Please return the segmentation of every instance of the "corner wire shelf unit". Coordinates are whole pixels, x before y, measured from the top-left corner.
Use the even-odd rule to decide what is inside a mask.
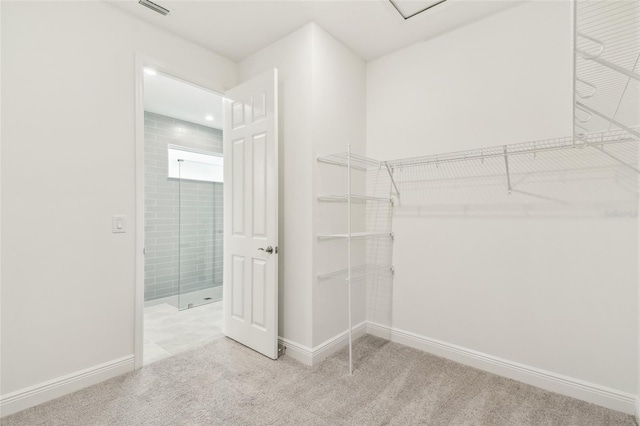
[[[352,260],[352,240],[361,240],[387,238],[393,241],[394,235],[392,231],[353,232],[352,227],[352,203],[385,203],[393,207],[394,202],[392,196],[386,197],[352,193],[352,172],[383,172],[388,174],[391,184],[399,195],[392,171],[387,163],[368,158],[351,152],[351,145],[347,145],[347,152],[318,157],[317,162],[347,168],[346,194],[334,195],[318,195],[317,199],[321,202],[335,202],[347,204],[347,233],[341,233],[321,235],[316,236],[320,241],[340,239],[347,241],[347,268],[318,275],[318,281],[335,280],[345,280],[348,288],[348,343],[349,353],[348,372],[350,376],[353,372],[353,355],[352,332],[353,328],[352,315],[352,288],[351,284],[355,281],[365,279],[386,273],[395,273],[392,265],[365,264],[354,266]]]

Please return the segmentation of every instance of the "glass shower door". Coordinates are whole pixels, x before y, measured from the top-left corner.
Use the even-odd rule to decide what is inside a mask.
[[[182,310],[221,300],[222,296],[222,183],[193,179],[193,177],[202,174],[206,174],[206,167],[213,167],[209,164],[186,160],[179,160],[179,279],[178,308]]]

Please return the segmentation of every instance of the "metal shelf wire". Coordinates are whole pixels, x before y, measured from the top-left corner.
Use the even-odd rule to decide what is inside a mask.
[[[357,266],[351,268],[351,281],[359,280],[383,273],[393,273],[393,267],[389,265],[382,266],[378,265],[365,264]],[[347,280],[349,277],[349,272],[347,268],[323,274],[318,274],[317,278],[320,280],[329,280],[333,279],[338,280]]]
[[[337,194],[318,195],[318,201],[343,203],[347,204],[346,226],[347,232],[316,236],[320,240],[346,240],[347,267],[340,270],[318,275],[318,280],[343,280],[347,283],[348,303],[348,324],[349,374],[353,373],[352,324],[352,283],[357,280],[370,279],[377,281],[377,278],[386,272],[393,272],[393,267],[385,264],[392,262],[390,247],[393,242],[393,234],[390,230],[391,226],[391,213],[394,203],[390,195],[392,186],[397,189],[392,172],[387,163],[352,153],[350,144],[346,152],[318,157],[317,162],[346,168],[346,194]],[[355,227],[352,219],[353,203],[365,204],[364,208],[358,208],[357,212],[365,213],[356,222]],[[365,193],[353,193],[354,172],[357,172],[355,186],[364,185]],[[360,245],[354,250],[354,240],[368,241],[364,245]],[[363,253],[360,249],[365,249],[364,253],[367,260],[364,264],[360,264],[364,259],[360,258]],[[370,231],[353,232],[354,227],[358,229],[366,228]],[[353,265],[357,262],[358,266]]]
[[[393,239],[393,233],[389,232],[353,232],[349,233],[346,233],[318,235],[318,239],[349,239],[347,238],[356,239],[382,238],[388,237]]]
[[[352,201],[361,202],[373,201],[374,202],[380,202],[393,203],[393,199],[386,197],[381,197],[371,196],[359,194],[353,194],[349,195],[324,195],[318,196],[318,201],[339,202],[347,202],[350,196]]]
[[[392,160],[385,162],[393,169],[400,169],[404,168],[464,161],[483,161],[487,159],[499,157],[500,158],[519,155],[533,155],[540,152],[584,148],[590,146],[600,147],[605,145],[640,141],[640,137],[620,129],[589,133],[580,141],[576,142],[572,137],[565,137],[483,148],[431,155]],[[637,127],[632,129],[637,132]]]
[[[331,164],[344,167],[349,167],[354,170],[365,171],[373,169],[380,169],[384,166],[384,162],[353,153],[343,152],[319,157],[318,156],[317,161],[322,163]]]
[[[591,133],[616,129],[620,129],[636,137],[640,137],[637,127],[640,122],[640,108],[637,101],[640,97],[640,2],[633,0],[574,0],[574,137],[580,141]]]

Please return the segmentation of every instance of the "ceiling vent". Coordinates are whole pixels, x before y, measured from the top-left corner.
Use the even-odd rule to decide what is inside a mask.
[[[164,16],[168,15],[170,12],[170,10],[163,7],[149,0],[139,0],[139,4],[140,4]]]
[[[420,14],[433,7],[445,2],[447,0],[389,0],[399,14],[406,20],[407,20]]]

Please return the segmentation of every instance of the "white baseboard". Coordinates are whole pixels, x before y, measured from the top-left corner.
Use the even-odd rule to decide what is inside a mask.
[[[313,348],[312,361],[312,365],[316,365],[337,351],[348,345],[348,330],[347,330],[329,339]],[[353,327],[352,332],[352,341],[366,334],[366,322],[363,322]]]
[[[282,337],[278,337],[279,344],[284,345],[286,349],[285,355],[297,360],[302,363],[306,365],[312,365],[313,353],[313,349],[288,339]]]
[[[316,365],[334,353],[348,345],[348,330],[345,331],[312,348],[300,344],[285,338],[279,337],[279,343],[286,346],[286,355],[301,362],[306,365]],[[352,339],[356,339],[366,334],[367,326],[367,322],[363,322],[353,327],[352,334]]]
[[[532,367],[405,331],[369,322],[364,322],[353,328],[353,339],[370,334],[506,377],[554,392],[572,397],[626,413],[635,415],[636,421],[640,425],[640,402],[635,395]],[[68,394],[111,378],[134,370],[134,356],[130,355],[46,382],[4,395],[0,396],[0,416],[5,416]],[[284,338],[278,340],[288,348],[285,354],[307,365],[315,365],[347,345],[348,339],[347,330],[312,348],[305,346]]]
[[[81,389],[134,370],[134,355],[124,357],[83,370],[52,380],[32,386],[4,395],[0,396],[0,416],[6,416],[76,391]]]
[[[554,392],[592,403],[629,414],[634,414],[636,409],[636,395],[565,376],[500,358],[402,330],[374,323],[367,322],[367,333],[376,336],[380,337],[467,365]]]

